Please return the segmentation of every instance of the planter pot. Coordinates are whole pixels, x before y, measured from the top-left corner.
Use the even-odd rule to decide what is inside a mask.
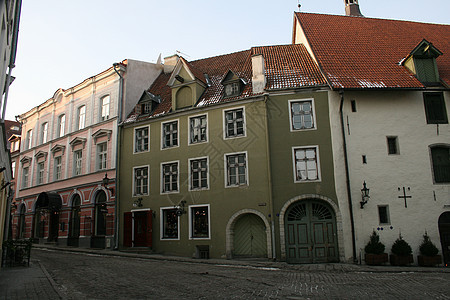
[[[418,255],[418,265],[421,266],[425,266],[429,267],[438,265],[442,263],[442,257],[441,255],[431,256]]]
[[[397,255],[393,254],[391,254],[390,257],[390,264],[394,266],[405,266],[410,264],[414,262],[412,254],[404,256]]]
[[[365,263],[368,265],[381,265],[387,262],[388,262],[388,255],[387,253],[377,254],[370,254],[366,253],[365,256]]]

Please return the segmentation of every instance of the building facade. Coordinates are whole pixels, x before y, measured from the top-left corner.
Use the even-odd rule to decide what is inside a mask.
[[[142,96],[134,111],[124,123],[120,168],[120,237],[122,249],[147,247],[158,253],[198,257],[261,257],[286,260],[295,263],[343,261],[351,250],[345,247],[344,228],[350,226],[343,221],[341,210],[346,212],[345,204],[338,201],[335,187],[333,154],[330,124],[327,83],[302,44],[266,47],[256,47],[249,50],[190,62],[179,56],[165,58],[165,70]]]
[[[16,210],[14,217],[15,236],[21,238],[32,238],[38,243],[51,242],[56,244],[82,247],[111,248],[115,245],[114,235],[115,229],[116,194],[115,192],[118,124],[122,116],[129,113],[130,100],[137,102],[136,92],[151,84],[162,69],[159,65],[132,60],[125,60],[77,85],[65,90],[61,89],[57,90],[52,98],[20,116],[22,127],[22,141],[17,171]]]
[[[434,24],[368,18],[352,15],[351,11],[359,11],[359,7],[348,11],[349,16],[337,16],[302,13],[296,13],[294,19],[293,43],[305,45],[313,59],[321,66],[321,70],[330,85],[329,99],[335,173],[338,198],[351,203],[348,217],[354,219],[353,238],[354,257],[360,260],[364,257],[364,248],[373,230],[377,232],[389,253],[393,242],[400,236],[410,244],[416,260],[424,234],[428,235],[443,255],[445,264],[450,263],[450,127],[448,121],[450,74],[450,60],[447,54],[450,49],[450,26]],[[369,187],[369,198],[363,199],[360,191]],[[358,1],[351,1],[354,7]]]

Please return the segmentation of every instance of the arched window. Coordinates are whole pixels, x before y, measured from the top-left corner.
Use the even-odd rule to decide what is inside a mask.
[[[70,230],[69,234],[69,238],[74,239],[78,239],[80,235],[80,211],[81,213],[80,207],[81,201],[80,197],[77,193],[73,198],[72,203],[71,214],[70,219],[69,230]]]

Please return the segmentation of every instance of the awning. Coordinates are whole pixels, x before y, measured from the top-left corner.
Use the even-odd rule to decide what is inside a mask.
[[[37,197],[36,209],[41,208],[47,209],[53,211],[59,211],[61,208],[62,204],[62,200],[60,196],[57,192],[43,192],[39,194],[38,199]]]

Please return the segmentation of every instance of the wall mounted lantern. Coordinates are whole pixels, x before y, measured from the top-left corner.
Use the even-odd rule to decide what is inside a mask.
[[[179,216],[180,216],[186,213],[185,208],[186,201],[184,200],[182,200],[179,204],[179,205],[173,207],[176,208],[176,215]]]
[[[133,206],[134,207],[139,207],[139,208],[143,206],[142,202],[143,198],[141,197],[137,199],[135,201],[134,199]]]
[[[366,187],[366,183],[364,180],[363,187],[361,190],[362,201],[360,202],[361,208],[362,210],[364,207],[364,206],[368,201],[370,197],[369,195],[369,191],[370,189]]]
[[[102,185],[105,189],[109,190],[112,194],[114,197],[114,188],[108,188],[108,185],[110,180],[107,175],[107,173],[105,173],[105,177],[102,180]]]

